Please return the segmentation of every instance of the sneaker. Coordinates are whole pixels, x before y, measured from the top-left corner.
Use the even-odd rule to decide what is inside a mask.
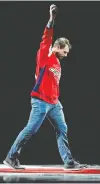
[[[6,157],[6,158],[3,162],[4,164],[12,168],[17,169],[25,169],[25,168],[21,166],[19,160],[16,158],[12,158]]]
[[[72,162],[64,164],[64,168],[67,169],[80,169],[87,168],[89,166],[86,164],[80,164],[80,163],[76,161],[72,161]]]

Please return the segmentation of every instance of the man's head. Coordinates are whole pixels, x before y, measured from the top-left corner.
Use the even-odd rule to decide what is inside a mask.
[[[64,56],[65,58],[69,52],[69,51],[72,47],[68,39],[61,37],[62,38],[58,38],[54,43],[52,50],[58,58],[59,59],[61,60]]]

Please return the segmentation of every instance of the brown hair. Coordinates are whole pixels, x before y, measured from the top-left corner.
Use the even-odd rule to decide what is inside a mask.
[[[55,47],[55,46],[59,45],[61,49],[65,47],[67,44],[70,50],[72,47],[72,46],[69,41],[69,40],[63,37],[62,37],[60,38],[59,38],[55,41],[53,46]]]

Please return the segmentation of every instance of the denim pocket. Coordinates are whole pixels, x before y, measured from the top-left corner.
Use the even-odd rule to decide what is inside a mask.
[[[59,109],[63,109],[63,107],[60,101],[58,101],[58,106],[61,108]]]
[[[39,99],[32,98],[31,101],[32,108],[37,108],[37,111],[38,109],[40,113],[47,113],[47,108],[48,110],[47,105],[44,101],[43,101]]]

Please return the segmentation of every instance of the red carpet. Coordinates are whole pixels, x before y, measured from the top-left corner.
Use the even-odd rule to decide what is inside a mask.
[[[20,169],[17,170],[9,168],[6,168],[0,167],[0,173],[4,172],[5,173],[53,173],[58,174],[60,173],[65,174],[63,173],[67,174],[65,173],[80,174],[100,174],[100,169],[92,168],[87,168],[78,170],[74,169],[66,169],[66,170],[62,168],[55,168],[57,167],[53,168],[48,167],[42,168],[34,168],[36,167],[30,168],[21,169],[19,170]]]

